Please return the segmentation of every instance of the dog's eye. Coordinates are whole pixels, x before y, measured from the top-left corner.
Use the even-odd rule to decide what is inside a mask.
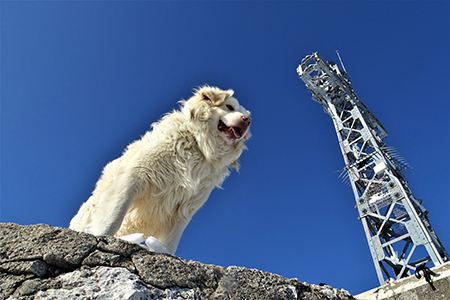
[[[230,111],[234,111],[234,107],[231,105],[226,105],[226,106]]]

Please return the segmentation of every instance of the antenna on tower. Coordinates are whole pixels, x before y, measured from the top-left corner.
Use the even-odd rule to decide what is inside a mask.
[[[337,49],[336,52],[342,67],[344,72],[347,73],[347,72],[344,66],[338,51]]]

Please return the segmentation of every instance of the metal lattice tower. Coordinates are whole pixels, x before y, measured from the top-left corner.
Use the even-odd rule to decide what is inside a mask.
[[[335,63],[325,61],[317,52],[303,59],[296,71],[312,93],[312,99],[322,105],[326,111],[332,118],[345,164],[344,172],[352,186],[359,218],[362,222],[380,284],[408,276],[420,265],[431,261],[437,266],[449,260],[449,256],[438,238],[427,217],[428,211],[421,205],[422,201],[414,197],[402,172],[407,166],[403,159],[391,148],[386,147],[383,140],[388,134],[380,121],[373,115],[355,93],[342,64],[343,72]]]

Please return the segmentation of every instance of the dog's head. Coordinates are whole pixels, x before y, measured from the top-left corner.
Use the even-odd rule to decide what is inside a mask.
[[[249,129],[251,123],[250,112],[240,105],[237,99],[233,97],[234,90],[222,90],[216,87],[204,86],[195,91],[195,95],[184,104],[184,109],[188,109],[187,113],[191,121],[209,122],[216,130],[216,134],[222,137],[227,144],[233,144],[243,139],[248,139],[250,135]]]
[[[236,98],[233,97],[234,90],[222,90],[216,87],[205,86],[196,90],[193,97],[183,103],[183,113],[193,122],[201,125],[205,131],[204,134],[215,140],[216,145],[211,144],[214,141],[208,141],[213,152],[217,152],[218,148],[234,148],[235,155],[237,159],[245,148],[244,141],[250,137],[250,127],[251,121],[250,112],[243,107]],[[236,168],[238,166],[231,164]]]

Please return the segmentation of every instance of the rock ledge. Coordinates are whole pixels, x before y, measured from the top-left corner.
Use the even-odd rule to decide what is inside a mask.
[[[311,285],[300,282],[296,279],[288,279],[278,275],[242,267],[231,266],[227,268],[185,260],[175,256],[151,252],[138,245],[107,236],[96,237],[85,233],[76,232],[69,229],[42,224],[25,226],[9,223],[0,223],[0,300],[51,299],[216,299],[270,299],[345,300],[356,299],[344,290],[338,290],[326,285]]]

